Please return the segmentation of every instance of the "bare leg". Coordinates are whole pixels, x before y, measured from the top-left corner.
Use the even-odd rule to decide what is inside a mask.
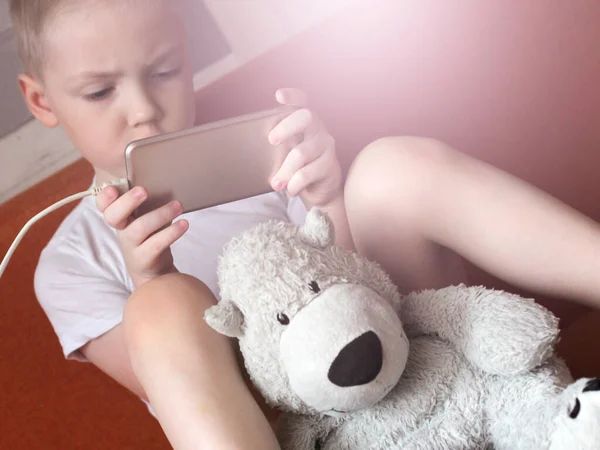
[[[345,199],[349,225],[357,250],[368,257],[380,262],[404,292],[428,288],[438,288],[465,281],[465,275],[460,257],[430,240],[425,234],[421,224],[424,220],[423,202],[435,184],[434,175],[429,167],[440,163],[430,150],[431,142],[420,138],[387,138],[376,141],[365,148],[356,158],[349,172],[345,188]]]
[[[237,363],[232,343],[206,325],[203,318],[204,311],[215,303],[215,298],[207,287],[197,279],[181,274],[169,274],[146,283],[132,295],[127,304],[124,320],[124,336],[134,373],[145,391],[169,440],[175,449],[275,449],[279,447],[269,423],[245,383]]]
[[[600,227],[595,222],[539,190],[491,166],[459,153],[439,142],[424,138],[398,137],[381,139],[371,144],[358,155],[349,173],[345,193],[349,224],[358,250],[381,262],[401,286],[410,289],[443,286],[461,279],[460,260],[444,249],[449,249],[490,273],[516,286],[546,294],[565,296],[600,308]]]

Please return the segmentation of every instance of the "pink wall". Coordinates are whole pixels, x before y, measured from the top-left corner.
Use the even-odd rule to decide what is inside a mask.
[[[368,27],[359,26],[351,40],[364,56],[362,61],[350,61],[353,49],[314,69],[320,72],[345,73],[332,84],[328,108],[332,116],[340,114],[349,116],[347,127],[370,130],[372,135],[405,133],[437,137],[449,142],[462,150],[493,162],[587,209],[579,186],[597,187],[596,198],[600,197],[600,187],[594,181],[600,158],[600,4],[594,0],[565,2],[529,1],[524,2],[428,1],[394,1],[398,6],[381,9],[381,15],[362,16],[356,23],[371,22]],[[331,43],[340,51],[344,37],[354,32],[350,26]],[[600,214],[600,209],[594,205],[588,212]],[[358,104],[369,105],[362,115]]]

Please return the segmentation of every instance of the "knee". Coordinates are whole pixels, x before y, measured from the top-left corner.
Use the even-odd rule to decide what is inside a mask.
[[[217,303],[216,299],[208,287],[201,281],[188,275],[178,273],[161,276],[147,282],[135,291],[127,301],[124,312],[123,320],[125,336],[128,346],[145,343],[150,339],[157,338],[161,335],[161,330],[171,327],[175,328],[191,320],[196,321],[199,329],[208,328],[204,321],[204,311]]]
[[[353,186],[357,185],[364,189],[374,186],[381,186],[385,187],[390,180],[396,181],[424,179],[450,163],[453,153],[452,149],[447,145],[434,139],[406,136],[380,138],[370,143],[357,155],[350,168],[348,175],[347,183]]]
[[[448,145],[434,139],[407,136],[380,138],[367,145],[357,156],[353,162],[348,173],[345,188],[345,197],[350,209],[358,205],[363,206],[376,207],[387,200],[393,200],[395,204],[406,202],[418,202],[422,194],[430,190],[431,186],[435,186],[435,180],[439,178],[441,172],[451,164],[455,153]]]

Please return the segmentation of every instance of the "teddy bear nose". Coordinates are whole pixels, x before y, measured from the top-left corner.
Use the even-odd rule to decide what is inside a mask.
[[[328,377],[331,382],[340,387],[346,387],[357,386],[369,383],[375,379],[381,370],[383,359],[383,354],[381,341],[373,331],[369,331],[358,337],[344,347],[336,357],[329,370]]]

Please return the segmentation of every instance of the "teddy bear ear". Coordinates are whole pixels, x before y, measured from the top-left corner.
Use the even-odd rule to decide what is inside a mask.
[[[305,222],[299,231],[299,237],[304,242],[315,247],[323,249],[331,245],[335,242],[335,232],[333,223],[326,213],[317,208],[311,208],[307,214]]]
[[[243,314],[237,306],[230,300],[221,300],[218,304],[211,307],[205,311],[204,317],[207,324],[218,332],[229,337],[240,338],[243,334],[242,328],[244,322],[244,318]]]

